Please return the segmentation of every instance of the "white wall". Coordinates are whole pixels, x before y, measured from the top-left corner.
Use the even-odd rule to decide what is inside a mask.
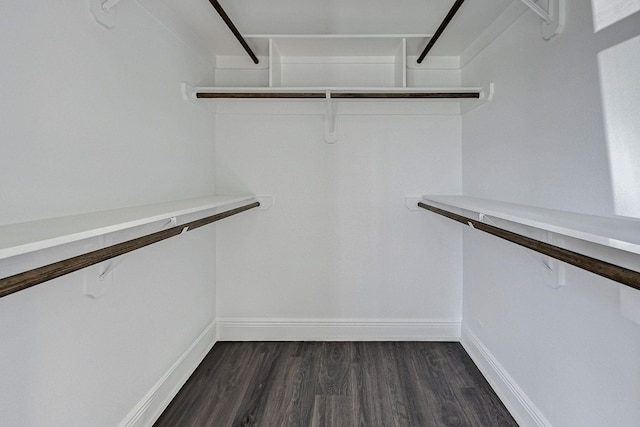
[[[4,6],[0,17],[1,151],[0,224],[210,194],[216,181],[223,192],[245,191],[275,196],[273,209],[230,220],[215,233],[206,229],[134,253],[115,270],[112,289],[96,300],[82,295],[85,271],[0,299],[0,422],[11,426],[111,426],[120,422],[216,316],[251,334],[278,321],[286,328],[267,330],[272,333],[309,334],[322,339],[345,330],[338,338],[395,338],[450,334],[461,317],[460,255],[464,254],[464,327],[483,343],[553,426],[636,426],[640,420],[638,404],[640,326],[619,316],[617,285],[571,269],[566,287],[553,291],[539,276],[539,266],[507,245],[465,230],[464,253],[459,225],[403,207],[405,195],[464,192],[471,195],[604,215],[614,213],[610,165],[600,94],[597,54],[639,27],[637,16],[593,35],[588,1],[568,0],[568,22],[563,34],[549,43],[539,39],[539,19],[529,12],[464,69],[463,78],[470,85],[494,81],[498,91],[493,102],[463,117],[441,113],[400,115],[391,106],[376,113],[338,116],[339,141],[333,146],[322,141],[322,115],[302,103],[253,105],[241,113],[220,107],[215,126],[208,111],[182,101],[178,82],[204,83],[212,68],[131,0],[118,4],[118,26],[109,32],[92,21],[85,1],[15,2]],[[21,261],[0,264],[5,272]],[[219,281],[217,300],[214,279]]]
[[[323,139],[323,103],[297,102],[219,104],[216,125],[217,186],[224,191],[244,191],[274,196],[274,207],[219,230],[217,259],[218,311],[222,325],[234,324],[226,338],[381,339],[455,338],[459,332],[461,276],[459,266],[461,251],[461,232],[452,224],[437,227],[433,218],[407,209],[404,204],[405,195],[460,192],[460,115],[438,113],[431,107],[433,115],[395,115],[398,105],[382,106],[378,115],[353,114],[372,108],[371,104],[337,104],[340,112],[349,107],[352,114],[339,114],[337,120],[338,142],[328,145]]]
[[[213,66],[185,45],[133,1],[123,1],[117,6],[118,20],[116,28],[107,31],[92,20],[87,1],[52,1],[4,2],[0,16],[0,183],[0,224],[198,196],[214,192],[213,115],[181,99],[180,81],[202,82]],[[113,283],[104,296],[94,299],[83,294],[84,271],[0,299],[0,424],[10,426],[112,426],[118,424],[215,318],[214,229],[205,229],[137,251],[122,262],[114,272]],[[3,276],[18,265],[49,254],[32,254],[23,259],[10,259],[0,264]]]
[[[612,186],[609,148],[601,98],[598,53],[637,34],[640,22],[637,15],[594,35],[590,2],[582,0],[567,0],[566,25],[561,35],[546,43],[540,36],[540,20],[531,12],[526,13],[463,70],[463,83],[472,85],[493,80],[496,85],[495,101],[463,117],[463,188],[466,195],[600,215],[613,215],[615,211]],[[464,231],[463,333],[470,348],[479,343],[492,355],[492,362],[502,367],[529,400],[524,406],[512,399],[521,421],[526,425],[536,425],[535,416],[542,415],[536,423],[557,426],[640,426],[640,363],[640,326],[624,318],[619,311],[619,285],[591,274],[567,267],[567,286],[554,291],[548,284],[553,283],[540,264],[512,245],[471,230]],[[630,267],[638,268],[640,259],[608,254]],[[502,380],[493,374],[497,385]],[[520,411],[528,405],[531,412]]]

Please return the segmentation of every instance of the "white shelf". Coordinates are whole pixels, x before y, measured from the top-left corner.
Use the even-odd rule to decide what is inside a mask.
[[[102,235],[184,215],[191,214],[217,208],[229,207],[239,203],[255,201],[254,195],[213,195],[205,197],[105,211],[0,226],[0,259],[6,258]]]
[[[461,209],[528,226],[566,236],[637,254],[640,254],[640,220],[629,219],[620,217],[602,217],[502,202],[463,196],[446,196],[426,195],[421,198],[426,201]]]
[[[245,38],[258,46],[258,54],[268,54],[266,47],[269,40],[275,41],[282,56],[318,57],[323,56],[337,57],[344,56],[394,56],[398,54],[398,49],[405,39],[412,54],[418,54],[424,47],[432,35],[428,34],[246,34]]]
[[[425,86],[459,86],[461,81],[459,57],[430,57],[420,64],[415,63],[417,58],[433,35],[427,34],[250,34],[245,36],[260,58],[260,63],[256,64],[244,57],[217,56],[216,86],[321,87],[340,87],[403,88]]]
[[[194,87],[193,92],[212,93],[253,93],[257,92],[272,93],[298,93],[303,92],[324,93],[328,90],[337,93],[349,92],[366,93],[426,93],[449,92],[454,93],[477,92],[481,92],[485,89],[482,87],[343,87],[328,86],[324,87]]]

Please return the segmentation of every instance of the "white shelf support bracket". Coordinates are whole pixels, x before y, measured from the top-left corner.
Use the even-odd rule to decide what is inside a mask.
[[[93,298],[98,298],[104,295],[112,285],[113,281],[113,274],[117,267],[129,257],[132,253],[127,253],[111,259],[94,265],[85,269],[84,284],[84,294]],[[111,233],[98,237],[98,249],[102,249],[114,245],[114,237]],[[159,225],[160,229],[165,229],[175,227],[178,223],[178,216],[172,216],[163,223]],[[84,251],[89,252],[96,249],[87,245]],[[182,233],[186,232],[189,227],[184,227]]]
[[[539,256],[536,252],[521,246],[516,246],[531,259],[544,268],[544,282],[553,289],[559,289],[566,285],[566,265],[562,262],[556,259],[546,255]],[[486,213],[479,213],[477,221],[498,227],[499,227]],[[554,242],[554,234],[551,232],[546,232],[546,243],[553,244],[557,246],[561,246],[562,241]]]
[[[553,281],[549,283],[549,286],[554,289],[560,289],[566,285],[566,264],[552,257],[544,255],[543,258],[543,263],[552,274]],[[546,239],[547,243],[556,245],[557,246],[562,246],[562,239],[558,239],[555,241],[553,232],[547,231],[547,237]]]
[[[332,100],[331,95],[331,91],[327,89],[326,94],[326,102],[325,125],[325,142],[332,144],[337,142],[336,127],[336,118],[335,107]]]
[[[539,0],[520,0],[543,19],[542,30],[542,36],[545,40],[549,40],[561,32],[564,25],[564,0],[547,0],[548,4],[548,10],[546,10],[538,4]]]
[[[489,83],[483,86],[480,92],[480,98],[477,100],[462,100],[460,107],[462,114],[465,114],[487,103],[492,101],[494,96],[495,90],[495,83]]]
[[[181,93],[184,100],[192,103],[197,104],[196,92],[194,86],[186,82],[181,82]]]
[[[420,196],[405,196],[405,205],[409,210],[414,211],[424,211],[419,207],[418,206],[418,202],[422,201],[422,197]]]
[[[259,210],[268,210],[272,208],[275,202],[273,196],[269,195],[263,195],[259,196],[256,196],[257,201],[260,203]]]
[[[199,102],[197,96],[198,88],[192,85],[187,82],[180,82],[180,89],[182,97],[185,101],[190,103],[203,109],[211,112],[216,113],[217,109],[217,103],[213,103],[205,102],[207,103]]]
[[[104,295],[112,285],[113,281],[113,271],[117,263],[116,259],[112,259],[112,260],[100,263],[92,266],[84,270],[84,294],[92,298],[98,298]],[[113,244],[113,235],[102,235],[97,240],[97,245],[100,249]],[[84,248],[88,252],[96,249],[88,245]]]
[[[480,102],[482,104],[492,101],[495,93],[495,84],[493,83],[488,83],[487,85],[483,86],[481,93],[481,97]]]
[[[114,27],[116,22],[116,11],[115,6],[122,0],[89,0],[89,5],[90,11],[97,22],[106,28],[110,29]]]

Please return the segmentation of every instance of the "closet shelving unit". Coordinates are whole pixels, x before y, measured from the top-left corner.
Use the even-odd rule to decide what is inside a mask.
[[[640,272],[615,265],[541,241],[517,234],[500,227],[486,223],[487,217],[502,220],[555,234],[634,254],[640,256],[640,221],[621,217],[603,217],[496,201],[464,196],[425,195],[417,205],[419,207],[544,254],[636,289],[640,289]],[[462,216],[466,212],[472,212],[474,217]]]
[[[158,223],[156,232],[51,264],[8,277],[0,278],[0,297],[13,293],[52,279],[107,260],[236,214],[260,206],[258,199],[252,195],[212,195],[205,197],[75,215],[0,226],[0,260],[30,253],[92,238],[123,231],[150,224]],[[187,216],[199,218],[188,222],[181,220]]]
[[[428,195],[422,197],[425,202],[434,202],[452,208],[456,208],[528,226],[560,235],[570,237],[640,255],[640,221],[621,217],[604,217],[516,204],[471,197],[463,196],[444,196]]]
[[[397,101],[402,102],[455,102],[459,107],[458,112],[466,112],[490,100],[493,95],[493,84],[482,87],[460,87],[459,57],[429,57],[422,63],[417,62],[421,49],[432,37],[426,34],[414,35],[299,35],[246,35],[250,44],[257,47],[258,54],[263,60],[256,65],[245,57],[219,57],[216,72],[216,87],[193,87],[185,83],[183,89],[185,98],[196,102],[204,99],[223,100],[257,99],[262,100],[324,100],[326,104],[324,115],[324,138],[327,143],[337,142],[335,101],[341,102],[375,100],[379,102]]]
[[[195,87],[182,83],[184,97],[191,100],[208,99],[326,99],[325,126],[325,142],[332,143],[337,141],[335,119],[337,114],[332,100],[449,100],[457,101],[463,112],[492,99],[493,85],[489,84],[484,87],[460,87],[459,58],[429,58],[424,62],[426,56],[452,20],[465,0],[456,0],[442,22],[433,34],[250,34],[243,37],[217,0],[210,0],[212,5],[249,56],[252,62],[243,57],[217,58],[216,87]],[[449,84],[443,84],[442,71],[448,72]],[[438,83],[425,85],[425,81]]]
[[[261,63],[253,64],[246,58],[233,57],[218,59],[217,87],[190,87],[191,96],[195,98],[235,99],[242,98],[263,98],[395,99],[467,99],[480,100],[486,97],[482,87],[459,87],[450,79],[451,84],[444,86],[426,86],[418,84],[444,71],[457,72],[459,65],[453,58],[429,58],[420,65],[417,60],[420,49],[431,36],[426,34],[412,35],[340,35],[295,34],[291,35],[245,35],[246,39],[259,52],[266,53]]]
[[[148,224],[214,209],[224,210],[238,203],[247,203],[255,200],[254,195],[212,195],[204,197],[153,204],[47,219],[0,226],[0,259],[7,258],[111,233],[121,231]]]

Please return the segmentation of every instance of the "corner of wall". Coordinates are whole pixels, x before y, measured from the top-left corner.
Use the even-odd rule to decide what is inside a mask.
[[[461,343],[465,349],[512,415],[521,426],[528,426],[551,427],[553,426],[529,398],[515,380],[482,342],[478,336],[469,328],[463,324],[461,336]]]
[[[217,341],[217,325],[214,319],[192,344],[142,398],[118,425],[118,427],[140,427],[152,425],[159,417],[212,348]]]
[[[460,321],[434,320],[373,320],[335,319],[218,319],[219,327],[219,339],[233,341],[248,341],[263,340],[272,341],[289,340],[336,341],[459,341],[460,335]]]

